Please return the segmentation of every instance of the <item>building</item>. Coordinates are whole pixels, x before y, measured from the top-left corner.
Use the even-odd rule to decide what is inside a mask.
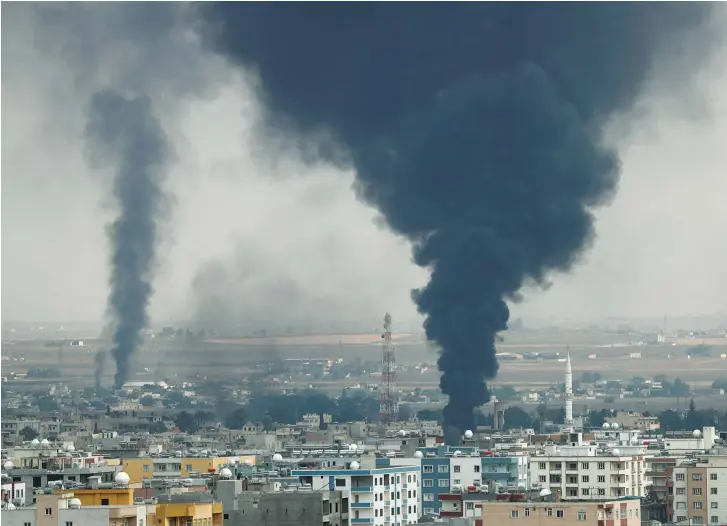
[[[419,465],[376,467],[375,458],[371,455],[364,455],[360,462],[354,461],[350,462],[347,468],[328,468],[297,470],[292,470],[292,476],[298,478],[301,485],[314,491],[326,489],[330,491],[341,491],[345,499],[348,495],[349,507],[349,523],[354,524],[371,524],[383,526],[387,524],[416,524],[421,514],[421,508],[419,504],[419,489],[421,469]]]
[[[618,500],[569,502],[558,501],[554,502],[534,502],[518,501],[510,502],[500,501],[490,502],[484,501],[478,504],[481,508],[482,526],[500,526],[507,524],[522,526],[598,526],[619,524],[621,526],[640,526],[640,498],[627,498]]]
[[[530,489],[529,468],[529,459],[528,455],[494,455],[481,458],[482,468],[481,480],[483,485],[488,485],[490,489],[495,491],[499,488],[505,488],[520,487],[524,489]]]
[[[645,451],[645,446],[623,446],[600,452],[597,446],[584,444],[580,433],[571,433],[568,446],[554,446],[546,447],[545,455],[530,457],[531,488],[549,489],[552,493],[560,492],[564,500],[610,499],[635,496],[644,498],[647,489],[645,456],[641,450]]]
[[[671,521],[680,522],[689,520],[691,525],[723,524],[727,523],[727,455],[707,455],[694,459],[683,460],[678,466],[667,468],[669,489],[673,489],[673,494],[668,496],[668,514]]]
[[[2,503],[11,503],[17,506],[21,506],[25,505],[27,496],[25,483],[21,482],[14,483],[7,480],[4,474],[1,489],[2,498],[1,499]]]
[[[661,428],[657,416],[644,416],[640,413],[636,412],[618,411],[615,416],[606,417],[605,421],[611,426],[615,423],[623,429],[638,429],[646,432],[659,430]]]
[[[134,485],[139,484],[145,479],[169,477],[175,478],[188,477],[199,474],[205,474],[218,471],[229,464],[233,464],[237,462],[249,462],[254,464],[256,460],[255,454],[238,457],[156,457],[122,458],[120,462],[123,469],[130,477],[130,484]]]

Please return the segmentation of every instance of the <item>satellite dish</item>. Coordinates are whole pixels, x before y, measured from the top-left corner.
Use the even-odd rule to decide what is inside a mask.
[[[414,453],[414,457],[420,459],[424,457],[424,455],[421,451],[417,451]]]
[[[473,437],[473,432],[470,430],[466,430],[464,434],[465,438],[468,439],[472,439]]]
[[[352,461],[349,466],[350,469],[353,470],[357,470],[361,467],[360,466],[359,462],[355,461]]]
[[[278,462],[278,461],[282,461],[283,459],[282,455],[278,453],[276,453],[272,456],[272,460]]]
[[[692,432],[694,438],[700,438],[702,433],[701,432],[700,430],[696,429]]]
[[[539,495],[540,497],[544,497],[548,496],[552,494],[551,490],[549,488],[545,488],[541,490],[540,489]]]

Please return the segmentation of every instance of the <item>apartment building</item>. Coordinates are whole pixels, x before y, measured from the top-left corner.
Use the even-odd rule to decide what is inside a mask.
[[[685,460],[675,467],[666,469],[670,476],[667,483],[671,492],[668,498],[668,512],[670,519],[675,522],[680,522],[689,520],[692,525],[727,524],[727,455],[706,455],[695,459]]]
[[[492,487],[492,489],[518,487],[529,489],[530,484],[529,473],[529,456],[521,454],[514,455],[502,456],[503,455],[482,457],[482,483]]]
[[[645,458],[643,454],[624,455],[617,447],[609,450],[600,449],[596,446],[584,444],[580,433],[572,433],[571,445],[547,449],[546,454],[530,457],[531,488],[549,489],[553,493],[559,492],[564,500],[611,499],[633,496],[644,497],[647,491]],[[631,448],[637,452],[639,448]]]
[[[350,462],[347,468],[328,468],[293,470],[291,475],[298,478],[302,486],[317,491],[325,489],[329,491],[340,491],[349,496],[349,523],[354,524],[372,524],[382,526],[386,524],[416,524],[421,514],[421,508],[419,504],[419,489],[421,470],[419,465],[384,467],[376,467],[375,458],[371,455],[364,455],[360,462],[354,461]]]
[[[586,501],[578,502],[504,502],[500,501],[492,502],[485,501],[477,504],[481,507],[482,526],[501,526],[505,524],[512,526],[598,526],[618,524],[622,526],[640,526],[640,498],[627,498],[626,499],[591,502]]]
[[[130,477],[130,484],[140,484],[144,479],[169,477],[173,478],[188,477],[194,474],[204,474],[218,471],[228,465],[237,462],[254,464],[256,460],[255,455],[234,457],[152,457],[122,458],[120,462],[123,469]]]

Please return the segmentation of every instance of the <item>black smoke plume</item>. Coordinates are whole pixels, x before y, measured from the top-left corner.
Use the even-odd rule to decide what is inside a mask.
[[[95,93],[91,101],[87,135],[94,161],[114,168],[113,194],[119,209],[119,215],[108,229],[112,250],[109,307],[115,323],[112,353],[116,363],[115,387],[120,388],[129,376],[132,355],[142,341],[142,331],[148,324],[148,306],[152,291],[152,282],[158,233],[157,220],[165,201],[161,186],[168,158],[168,148],[164,131],[153,114],[151,101],[146,97],[127,98],[111,90]]]
[[[102,378],[103,372],[107,358],[107,352],[104,350],[100,350],[96,352],[94,357],[95,371],[95,383],[96,393],[99,394],[102,388]]]
[[[413,242],[415,263],[432,270],[430,283],[411,295],[424,315],[427,336],[440,345],[441,388],[450,398],[444,412],[450,442],[474,424],[473,409],[490,400],[485,380],[497,376],[496,335],[507,328],[509,312],[506,300],[516,298],[525,283],[544,284],[550,271],[568,271],[594,236],[592,208],[605,203],[614,193],[620,173],[617,155],[602,145],[602,124],[616,112],[629,109],[648,75],[658,47],[675,42],[683,31],[707,19],[710,7],[693,3],[452,3],[287,3],[267,2],[205,4],[210,47],[258,73],[271,124],[305,133],[327,130],[345,149],[357,173],[356,190],[362,199],[380,210],[390,227]]]

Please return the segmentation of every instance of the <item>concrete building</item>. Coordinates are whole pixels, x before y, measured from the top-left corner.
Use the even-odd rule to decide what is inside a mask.
[[[525,489],[530,489],[529,468],[529,455],[494,455],[481,458],[482,468],[482,475],[481,473],[482,484],[488,485],[492,491],[498,488],[521,487]]]
[[[640,526],[640,499],[636,498],[593,502],[525,502],[521,501],[511,502],[483,502],[477,505],[481,507],[482,526],[501,526],[505,524],[516,526],[600,526],[617,524],[621,526]]]
[[[672,468],[666,468],[670,476],[668,483],[673,492],[668,498],[668,513],[671,521],[680,522],[689,520],[691,525],[723,524],[727,523],[727,455],[706,455],[695,459],[683,460],[680,464]]]
[[[6,476],[3,473],[3,479],[1,489],[2,498],[1,499],[2,503],[11,503],[17,506],[22,506],[26,504],[27,491],[25,483],[21,482],[14,483],[7,480]],[[32,494],[31,496],[30,495],[32,501]]]
[[[417,465],[408,466],[376,467],[375,458],[371,455],[364,455],[360,463],[352,460],[347,469],[334,469],[328,468],[318,469],[292,470],[292,477],[298,477],[301,486],[310,488],[314,491],[325,489],[329,491],[341,491],[349,500],[349,524],[401,525],[417,523],[421,513],[419,502],[419,491],[421,468]]]
[[[174,478],[187,477],[197,474],[205,474],[218,471],[229,464],[249,462],[254,464],[256,460],[255,454],[246,456],[228,457],[155,457],[121,458],[122,469],[130,476],[130,485],[140,484],[144,479],[168,477]]]
[[[619,411],[613,416],[605,417],[605,422],[612,426],[615,422],[621,429],[636,429],[647,432],[659,430],[661,428],[657,416],[644,416],[640,413],[636,412]]]
[[[531,488],[549,489],[553,493],[559,491],[564,500],[610,499],[633,496],[644,497],[647,489],[645,459],[643,454],[626,454],[628,446],[624,446],[624,454],[617,448],[602,452],[595,446],[583,443],[581,433],[571,433],[570,446],[547,447],[545,455],[530,457]],[[633,446],[633,451],[639,451],[639,447]]]

